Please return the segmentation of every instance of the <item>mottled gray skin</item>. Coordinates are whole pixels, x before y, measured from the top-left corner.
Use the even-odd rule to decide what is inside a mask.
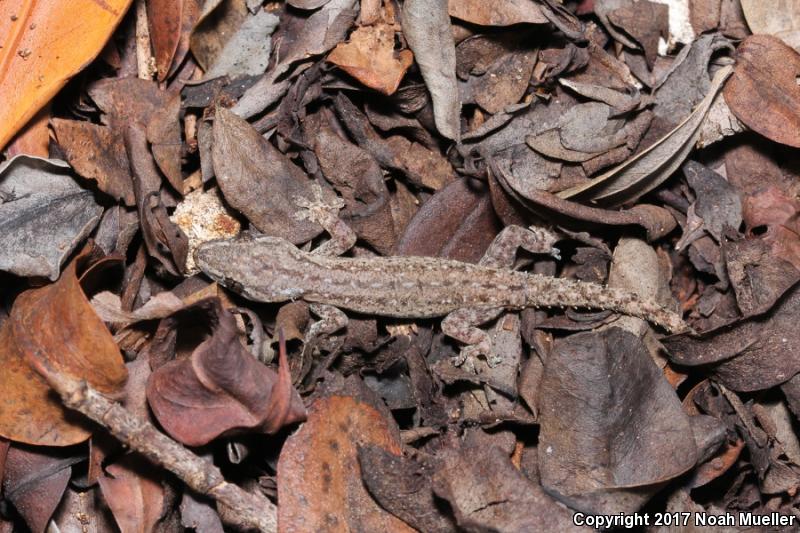
[[[301,299],[307,302],[325,304],[363,313],[402,318],[431,318],[463,310],[520,309],[526,307],[579,307],[609,310],[647,320],[673,333],[689,329],[679,315],[653,301],[642,299],[633,293],[589,283],[428,257],[390,257],[356,258],[330,257],[304,252],[281,238],[246,235],[233,240],[213,241],[203,244],[195,253],[196,264],[212,279],[252,300],[263,302],[279,302]]]

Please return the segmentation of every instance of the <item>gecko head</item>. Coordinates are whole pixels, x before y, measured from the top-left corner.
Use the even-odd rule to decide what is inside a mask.
[[[252,234],[245,232],[236,238],[210,241],[202,244],[194,251],[195,264],[209,277],[227,288],[248,298],[259,301],[284,301],[294,297],[293,287],[280,287],[282,278],[276,274],[298,259],[299,250],[290,243],[281,238]]]

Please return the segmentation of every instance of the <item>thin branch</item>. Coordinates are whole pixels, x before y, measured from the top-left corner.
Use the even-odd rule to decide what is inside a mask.
[[[264,532],[277,532],[277,507],[264,496],[247,492],[236,485],[226,482],[218,468],[211,463],[199,457],[156,429],[152,424],[137,417],[119,404],[108,399],[85,382],[64,375],[55,370],[45,361],[40,360],[39,370],[62,399],[65,405],[80,412],[104,427],[119,440],[133,450],[143,455],[156,464],[175,474],[196,492],[210,497],[230,509],[233,513],[222,513],[229,521],[233,519],[239,521],[230,525],[257,529]]]

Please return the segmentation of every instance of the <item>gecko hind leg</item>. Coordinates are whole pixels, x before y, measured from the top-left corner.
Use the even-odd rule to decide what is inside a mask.
[[[317,341],[322,335],[330,335],[347,326],[348,319],[345,313],[336,307],[330,305],[320,304],[312,304],[308,307],[312,313],[320,318],[319,320],[312,323],[308,328],[305,337],[305,344],[311,345]]]
[[[564,237],[554,231],[534,226],[527,228],[515,225],[505,227],[495,238],[480,261],[480,265],[498,268],[512,268],[515,261],[517,250],[522,248],[532,253],[548,254],[559,260],[559,251],[554,245]]]
[[[470,367],[474,367],[474,361],[481,355],[485,357],[490,367],[494,367],[502,361],[501,356],[495,352],[493,343],[489,334],[477,327],[498,317],[502,312],[503,308],[464,308],[452,312],[442,320],[442,330],[448,336],[466,344],[461,350],[459,355],[452,359],[455,366],[460,366],[468,362]]]

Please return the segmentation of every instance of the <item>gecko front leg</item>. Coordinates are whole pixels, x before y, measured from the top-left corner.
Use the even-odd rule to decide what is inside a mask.
[[[324,256],[339,256],[348,251],[355,243],[357,238],[355,233],[344,221],[339,218],[338,213],[345,205],[343,201],[333,193],[333,199],[325,200],[323,188],[315,182],[312,186],[314,199],[310,200],[303,197],[297,197],[292,200],[303,209],[295,213],[295,218],[309,220],[317,223],[330,235],[330,239],[310,252]],[[344,312],[334,306],[323,304],[312,304],[310,308],[311,312],[318,316],[319,320],[312,323],[307,330],[305,344],[309,346],[313,345],[320,336],[333,334],[347,325],[348,319]]]
[[[330,239],[313,250],[313,254],[333,257],[342,255],[354,246],[357,239],[355,232],[338,216],[338,212],[345,206],[344,201],[333,193],[333,199],[327,201],[324,196],[322,187],[314,182],[312,186],[314,197],[313,201],[303,197],[293,197],[294,203],[303,208],[295,213],[294,218],[302,220],[308,220],[319,224],[330,235]]]
[[[474,367],[473,359],[483,355],[491,368],[501,363],[501,357],[496,353],[489,334],[477,327],[497,318],[502,312],[503,308],[463,308],[450,313],[442,322],[442,330],[448,336],[466,344],[461,350],[460,354],[453,359],[454,366],[460,366],[470,360],[470,366]],[[547,254],[558,259],[559,250],[554,246],[561,238],[556,232],[543,228],[533,227],[529,229],[513,225],[505,228],[495,237],[480,262],[481,266],[512,269],[518,249],[522,248],[532,253]]]

